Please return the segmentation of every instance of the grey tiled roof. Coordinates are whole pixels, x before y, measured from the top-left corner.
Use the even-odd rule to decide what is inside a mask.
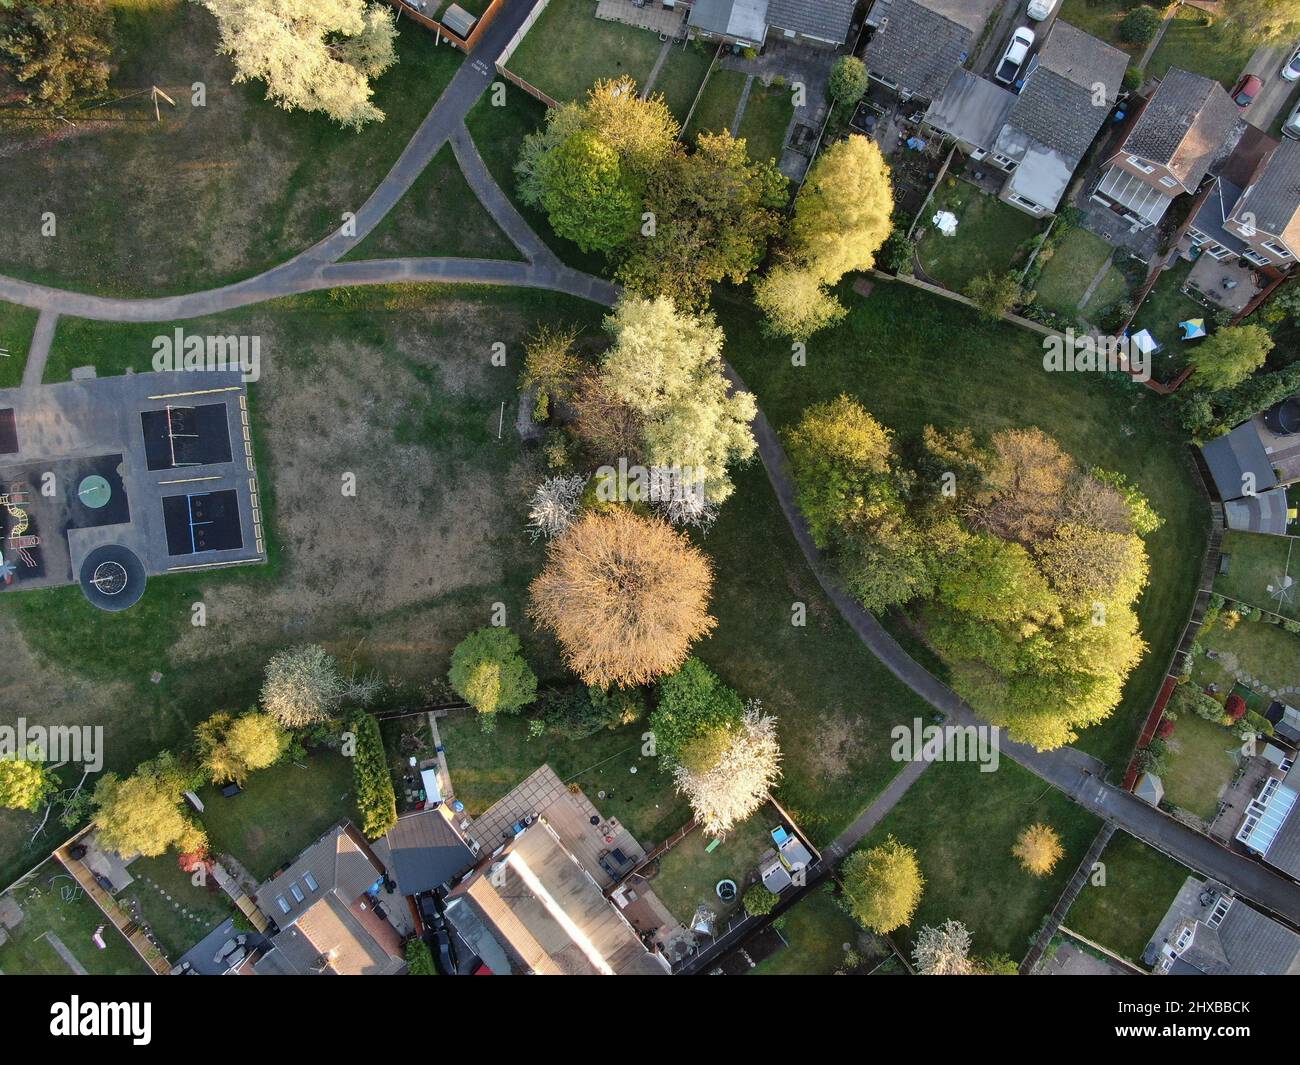
[[[1063,76],[1041,65],[1029,77],[1008,118],[1008,124],[1043,144],[1078,162],[1087,151],[1106,116],[1106,110],[1092,106],[1090,92]]]
[[[865,51],[866,64],[871,72],[888,79],[906,90],[932,100],[943,91],[953,70],[965,64],[977,36],[973,30],[912,0],[877,0],[871,16],[878,26]]]
[[[933,101],[926,113],[926,123],[957,139],[987,150],[992,148],[1016,99],[1015,94],[992,81],[977,76],[968,70],[960,68],[953,72],[943,93]]]
[[[1253,212],[1255,227],[1264,234],[1282,237],[1291,248],[1300,248],[1300,184],[1300,144],[1289,138],[1280,143],[1263,165],[1253,185],[1249,187],[1237,206],[1234,217],[1242,217],[1244,212]]]
[[[1038,57],[1039,65],[1090,91],[1098,81],[1106,85],[1106,99],[1113,102],[1116,97],[1130,58],[1125,53],[1078,28],[1058,19],[1052,27]]]
[[[856,5],[856,0],[770,0],[767,17],[768,26],[778,29],[793,31],[809,37],[843,44],[848,37]]]
[[[1188,189],[1195,189],[1216,157],[1220,155],[1240,119],[1238,110],[1220,84],[1208,78],[1172,67],[1147,102],[1120,150],[1168,167]]]
[[[1258,493],[1276,487],[1278,483],[1254,422],[1246,422],[1232,431],[1209,442],[1200,448],[1222,500],[1242,498],[1244,485],[1243,476],[1247,472],[1254,476],[1254,490]]]

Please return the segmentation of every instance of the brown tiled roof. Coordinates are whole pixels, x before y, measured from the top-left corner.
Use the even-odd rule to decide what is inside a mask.
[[[1240,120],[1239,110],[1219,83],[1208,78],[1172,67],[1146,103],[1120,151],[1167,167],[1189,190],[1197,187],[1213,162],[1229,147]]]

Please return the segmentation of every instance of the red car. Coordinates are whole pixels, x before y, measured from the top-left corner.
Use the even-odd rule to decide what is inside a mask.
[[[1231,92],[1232,99],[1237,106],[1244,109],[1252,104],[1263,84],[1262,79],[1255,75],[1249,74],[1242,77]]]

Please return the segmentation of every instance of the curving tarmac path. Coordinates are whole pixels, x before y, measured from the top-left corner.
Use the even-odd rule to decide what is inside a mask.
[[[606,305],[616,302],[620,290],[610,282],[564,266],[525,221],[492,178],[463,122],[494,74],[494,60],[531,11],[535,0],[507,0],[506,6],[432,108],[384,180],[356,213],[354,232],[337,231],[279,266],[237,283],[197,293],[145,299],[110,298],[63,290],[0,276],[0,299],[41,311],[45,351],[58,315],[119,322],[164,322],[199,317],[301,293],[343,286],[423,282],[509,285],[553,290]],[[1265,866],[1230,851],[1103,780],[1104,765],[1072,748],[1042,752],[1003,740],[1002,752],[1085,807],[1193,868],[1214,877],[1261,906],[1300,928],[1300,886],[1274,873]],[[469,185],[503,231],[526,258],[526,262],[448,258],[401,258],[339,263],[396,205],[440,149],[449,141]],[[796,505],[786,456],[775,431],[760,410],[753,425],[761,459],[788,523],[820,585],[865,646],[903,683],[956,725],[978,724],[977,716],[954,692],[912,659],[871,614],[841,587],[816,546]],[[900,774],[825,852],[832,861],[848,852],[884,818],[926,768],[926,762],[905,765]],[[730,365],[726,369],[734,388],[745,387]]]

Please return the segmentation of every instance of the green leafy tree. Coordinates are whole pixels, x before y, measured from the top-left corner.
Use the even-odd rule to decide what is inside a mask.
[[[1009,273],[998,273],[991,271],[971,279],[963,293],[973,301],[982,318],[988,321],[998,321],[1020,301],[1022,293],[1016,275]]]
[[[42,761],[32,758],[18,758],[11,756],[0,760],[0,807],[4,808],[37,811],[54,794],[59,790],[57,780]]]
[[[1245,380],[1264,363],[1273,346],[1273,340],[1261,326],[1249,324],[1222,328],[1190,350],[1189,358],[1194,367],[1190,382],[1194,387],[1214,391],[1231,388]]]
[[[368,839],[377,839],[385,835],[397,822],[396,798],[391,774],[379,724],[375,717],[360,710],[354,710],[348,724],[354,738],[353,761],[353,773],[357,807],[362,816],[362,830]]]
[[[725,684],[701,661],[693,657],[687,659],[680,669],[659,681],[659,703],[649,719],[657,754],[668,768],[675,768],[694,742],[702,737],[727,733],[741,724],[745,710],[744,703],[736,692]],[[697,748],[692,762],[697,769],[708,761]],[[714,748],[718,755],[725,746],[725,741]]]
[[[457,646],[452,655],[449,680],[453,688],[478,710],[486,727],[496,713],[513,714],[536,699],[537,678],[523,657],[519,637],[508,628],[488,626],[472,632]]]
[[[855,104],[865,93],[869,85],[869,78],[865,64],[855,56],[841,56],[832,67],[827,93],[836,105],[845,106]]]
[[[910,923],[923,893],[925,881],[921,873],[915,850],[890,836],[881,844],[868,850],[859,850],[850,855],[842,869],[845,897],[850,913],[867,929],[883,935]]]
[[[215,713],[196,728],[196,743],[201,763],[212,782],[220,784],[232,781],[242,785],[250,773],[273,765],[286,754],[291,742],[291,735],[271,715],[254,709],[238,717],[226,712]]]
[[[772,913],[779,901],[780,897],[761,884],[754,884],[743,893],[743,903],[745,911],[752,916],[762,916]]]
[[[167,754],[138,766],[134,774],[124,779],[113,773],[105,774],[97,784],[93,795],[94,815],[101,845],[122,855],[159,856],[172,847],[183,853],[196,853],[206,849],[206,836],[201,827],[188,816],[182,806],[184,792],[191,782],[174,758]]]
[[[842,320],[848,311],[830,292],[827,286],[812,269],[789,262],[776,264],[767,274],[756,281],[754,287],[755,302],[765,316],[764,328],[768,334],[802,341]]]
[[[520,379],[521,389],[535,389],[544,394],[567,400],[576,388],[578,379],[583,369],[583,362],[573,350],[577,337],[577,330],[572,328],[554,328],[544,324],[526,341],[524,369]]]
[[[411,938],[405,946],[405,956],[408,968],[407,975],[438,975],[430,948],[419,938]]]
[[[640,213],[640,200],[635,186],[622,169],[616,152],[593,132],[585,129],[574,133],[552,152],[548,159],[542,204],[556,233],[572,241],[585,251],[612,251],[629,241],[637,229]]]
[[[308,4],[297,0],[199,0],[217,19],[220,41],[219,51],[230,56],[235,67],[234,83],[256,80],[264,82],[268,99],[284,109],[320,112],[342,125],[356,130],[385,116],[373,102],[371,82],[396,62],[394,13],[385,5],[358,0],[317,0]]]
[[[1127,43],[1137,45],[1148,45],[1154,38],[1162,22],[1162,14],[1149,5],[1139,5],[1128,12],[1119,23],[1119,36]]]
[[[612,730],[640,720],[645,714],[644,698],[639,688],[628,689],[577,686],[546,691],[539,700],[539,718],[545,725],[546,731],[567,739],[581,739],[605,729]]]
[[[114,44],[114,18],[103,0],[11,0],[0,5],[0,68],[27,90],[27,103],[45,108],[63,108],[79,97],[105,92],[112,70],[111,60]]]

